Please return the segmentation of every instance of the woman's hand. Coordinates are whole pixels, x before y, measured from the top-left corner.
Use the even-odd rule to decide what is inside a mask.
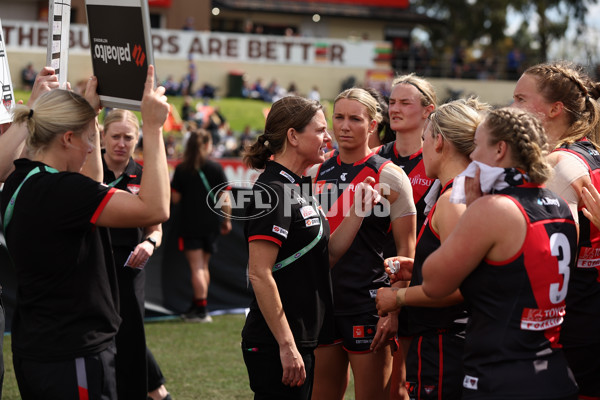
[[[143,125],[143,127],[148,127],[156,129],[161,128],[165,122],[169,112],[170,108],[165,95],[165,88],[161,86],[154,88],[154,66],[149,65],[141,106],[141,110]],[[147,129],[143,129],[145,134],[148,130]]]
[[[400,308],[397,304],[396,298],[399,288],[393,287],[386,287],[378,289],[376,299],[376,306],[380,317],[385,317],[391,312],[396,312],[400,310]]]
[[[380,317],[377,323],[376,329],[376,333],[371,344],[370,349],[375,352],[383,349],[390,344],[390,339],[394,338],[397,332],[398,326],[398,322],[397,313],[391,313],[384,317]]]
[[[34,84],[32,88],[31,94],[27,102],[27,106],[31,107],[35,102],[40,95],[46,92],[50,91],[54,89],[59,88],[59,81],[54,69],[46,66],[37,74]]]
[[[465,177],[465,191],[466,203],[467,207],[474,201],[479,198],[483,196],[481,189],[480,180],[480,168],[476,167],[475,175],[473,178]]]
[[[92,76],[87,81],[85,90],[84,97],[92,107],[96,113],[97,116],[102,108],[99,96],[97,92],[98,81],[96,77]]]
[[[371,186],[375,183],[375,179],[372,177],[367,177],[364,181],[360,183],[355,186],[355,195],[354,199],[355,211],[358,216],[363,217],[368,216],[374,205],[378,203],[381,199],[381,195]]]
[[[305,382],[306,376],[306,372],[303,360],[294,343],[289,346],[280,346],[280,356],[283,369],[282,384],[289,386],[300,386]]]
[[[590,185],[589,184],[589,188],[585,187],[582,190],[582,198],[585,204],[585,206],[582,210],[585,216],[600,230],[600,194],[594,186]]]
[[[153,245],[147,241],[143,241],[136,246],[130,257],[127,265],[134,268],[143,268],[143,267],[149,258],[153,254],[154,250],[154,245]]]
[[[389,276],[392,284],[398,281],[410,281],[412,277],[413,266],[414,264],[414,259],[406,257],[400,256],[394,256],[396,257],[391,257],[384,260],[384,266],[385,270]]]

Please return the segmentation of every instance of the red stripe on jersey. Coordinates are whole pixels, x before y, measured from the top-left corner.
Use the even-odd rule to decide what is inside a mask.
[[[413,191],[413,199],[415,204],[417,204],[425,194],[430,187],[434,180],[426,176],[423,160],[420,160],[416,166],[408,173],[408,177],[411,183]]]
[[[89,396],[88,391],[86,388],[79,386],[78,389],[79,396],[79,400],[89,400]]]
[[[270,236],[264,235],[253,235],[248,238],[248,242],[251,242],[255,240],[264,240],[272,242],[276,244],[280,247],[281,247],[282,243],[281,241],[277,239]]]
[[[354,201],[354,192],[350,192],[347,190],[354,187],[359,183],[364,181],[369,176],[374,178],[377,184],[379,181],[374,170],[365,166],[350,183],[346,189],[340,194],[327,213],[326,216],[330,224],[331,233],[333,233],[341,223],[344,217],[348,212],[352,206]]]
[[[116,193],[117,189],[115,188],[110,188],[109,190],[96,210],[93,215],[90,221],[91,223],[95,225],[100,215],[106,206],[111,197]]]

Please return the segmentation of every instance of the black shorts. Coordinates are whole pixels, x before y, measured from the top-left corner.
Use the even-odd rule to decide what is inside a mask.
[[[458,336],[455,332],[441,332],[425,336],[413,336],[406,359],[406,375],[407,389],[411,399],[461,399],[462,391],[464,375],[462,361],[465,341],[463,336]]]
[[[283,370],[278,346],[268,346],[266,347],[242,342],[242,348],[243,358],[248,371],[250,387],[255,394],[254,399],[259,400],[287,399],[292,400],[310,400],[312,392],[314,373],[314,349],[298,349],[303,359],[306,373],[306,379],[304,384],[299,387],[293,387],[282,384]]]
[[[333,336],[326,341],[322,341],[320,345],[333,345],[342,343],[343,347],[347,352],[356,353],[367,353],[371,351],[370,347],[374,337],[375,337],[377,324],[379,317],[376,312],[365,312],[360,314],[352,315],[335,316],[334,321]]]
[[[564,341],[562,344],[564,353],[570,368],[574,375],[576,381],[579,387],[579,395],[588,397],[591,399],[596,398],[600,398],[600,342],[594,343],[590,342],[578,344]]]
[[[194,238],[179,238],[179,251],[190,250],[195,250],[200,249],[208,253],[213,254],[217,251],[216,241],[218,237],[218,234],[213,234],[204,237]]]
[[[87,392],[87,398],[117,400],[115,366],[115,357],[116,351],[113,345],[99,353],[67,361],[43,362],[13,356],[13,362],[17,381],[22,400],[53,399],[79,399],[81,392]]]

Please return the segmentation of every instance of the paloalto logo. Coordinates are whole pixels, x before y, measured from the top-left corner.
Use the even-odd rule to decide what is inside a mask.
[[[140,44],[133,45],[133,54],[131,51],[131,46],[128,42],[125,46],[116,46],[108,44],[108,40],[101,38],[93,38],[94,46],[94,57],[101,60],[107,64],[114,61],[119,65],[126,62],[134,62],[139,67],[143,66],[146,58],[146,56]]]

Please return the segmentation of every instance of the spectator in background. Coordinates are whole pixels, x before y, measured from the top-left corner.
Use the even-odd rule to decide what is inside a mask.
[[[187,95],[192,96],[194,95],[193,88],[196,78],[196,66],[191,54],[189,56],[188,70],[187,74],[183,78],[181,85],[181,94],[185,96]]]
[[[184,26],[183,24],[182,30],[187,31],[194,31],[195,29],[195,21],[194,17],[190,16],[188,16],[185,21]]]
[[[525,58],[523,53],[521,52],[519,48],[515,47],[508,53],[507,58],[506,68],[507,78],[513,80],[517,80],[520,76],[523,71],[523,63]]]
[[[184,122],[186,121],[190,121],[194,120],[195,110],[193,103],[193,98],[190,96],[185,96],[183,104],[182,103],[181,117]]]
[[[181,87],[179,83],[175,81],[172,75],[168,75],[166,79],[163,81],[162,86],[165,87],[165,95],[170,96],[176,96],[180,95],[180,91]]]
[[[21,78],[24,89],[24,90],[28,90],[28,91],[32,89],[35,82],[36,77],[37,73],[34,69],[32,63],[28,63],[25,68],[21,71]]]
[[[319,102],[320,102],[321,97],[317,86],[315,86],[317,85],[313,86],[307,97],[309,100],[313,100]]]
[[[290,95],[298,95],[298,90],[296,85],[295,82],[290,82],[290,83],[287,89],[287,94]]]

